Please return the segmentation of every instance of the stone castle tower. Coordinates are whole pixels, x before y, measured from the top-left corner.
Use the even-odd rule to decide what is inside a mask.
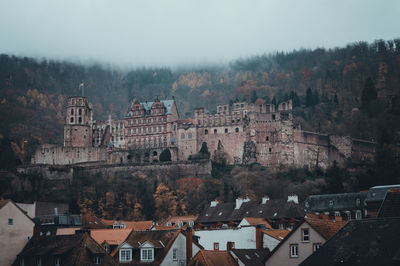
[[[92,132],[93,118],[92,105],[89,103],[88,98],[81,96],[74,96],[68,98],[66,109],[65,121],[64,126],[64,147],[92,147]]]

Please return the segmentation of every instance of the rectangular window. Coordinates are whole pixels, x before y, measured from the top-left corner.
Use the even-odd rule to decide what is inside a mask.
[[[153,249],[143,249],[145,248],[141,249],[141,261],[153,261],[154,259],[153,253]]]
[[[323,244],[319,243],[313,243],[313,252],[317,251],[321,246]]]
[[[61,261],[60,257],[55,257],[55,266],[60,266],[61,265]]]
[[[13,225],[13,218],[8,218],[8,225]]]
[[[298,256],[298,244],[290,244],[289,249],[290,247],[290,257],[293,258],[297,258]]]
[[[95,256],[94,255],[93,260],[94,265],[98,265],[102,264],[102,260],[100,256]]]
[[[356,219],[362,219],[362,214],[360,210],[357,210],[355,216]]]
[[[302,242],[309,242],[310,238],[309,233],[309,229],[302,229]]]
[[[121,249],[120,252],[120,256],[119,260],[122,262],[127,262],[132,260],[132,250],[130,249]]]
[[[218,242],[214,242],[213,247],[214,245],[214,250],[219,250],[219,243]]]
[[[173,260],[176,261],[177,259],[177,250],[175,247],[173,250]]]

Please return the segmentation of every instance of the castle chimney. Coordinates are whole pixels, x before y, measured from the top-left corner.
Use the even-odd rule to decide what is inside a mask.
[[[192,228],[189,227],[186,232],[186,258],[188,263],[191,260],[192,256],[192,248],[193,236],[193,232]]]
[[[288,202],[293,202],[297,204],[299,203],[298,200],[298,196],[294,194],[290,195],[288,195],[287,203]]]
[[[235,209],[240,209],[241,205],[245,202],[249,202],[251,200],[247,197],[243,198],[240,197],[236,199],[236,202]]]
[[[210,207],[216,207],[217,206],[219,202],[216,200],[212,201],[211,200]]]
[[[270,200],[269,196],[265,195],[262,199],[262,204],[264,204],[268,201]]]
[[[262,227],[259,225],[257,225],[256,228],[256,249],[262,249],[263,247],[263,240]]]

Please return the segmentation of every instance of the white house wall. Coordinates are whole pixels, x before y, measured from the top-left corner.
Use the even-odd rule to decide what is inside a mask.
[[[5,266],[11,265],[24,247],[28,241],[31,236],[32,238],[34,223],[25,214],[11,202],[9,202],[0,209],[0,216],[1,220],[0,225],[0,265]],[[8,225],[8,219],[13,219],[13,225]]]
[[[195,235],[200,237],[199,242],[204,248],[206,250],[214,250],[214,243],[217,242],[219,243],[219,250],[227,250],[227,242],[235,242],[235,249],[256,249],[256,227],[242,227],[240,228],[227,229],[207,230],[203,230],[195,231]]]

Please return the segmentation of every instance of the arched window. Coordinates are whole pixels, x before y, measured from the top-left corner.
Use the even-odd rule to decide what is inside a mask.
[[[188,135],[188,139],[192,139],[192,133],[189,133]]]
[[[214,134],[217,134],[217,129],[214,129]]]
[[[70,119],[71,124],[72,123],[74,123],[74,118],[72,116]]]
[[[181,139],[185,139],[185,134],[183,132],[181,135]]]
[[[228,133],[228,129],[226,127],[225,129],[225,133]]]
[[[71,109],[71,115],[75,114],[74,113],[74,109]]]
[[[239,128],[235,128],[235,132],[239,132]]]

